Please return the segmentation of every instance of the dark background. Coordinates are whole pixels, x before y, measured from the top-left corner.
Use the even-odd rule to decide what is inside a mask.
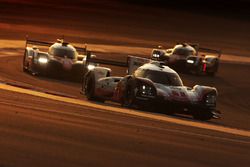
[[[98,0],[92,1],[94,0],[56,0],[50,1],[52,0],[41,0],[39,1],[35,0],[0,0],[0,7],[4,5],[5,3],[9,3],[13,5],[17,5],[21,3],[28,5],[37,5],[35,6],[44,5],[53,6],[57,5],[74,6],[80,7],[89,4],[97,4],[101,5],[105,8],[106,5],[111,5],[119,3],[121,5],[120,1],[127,7],[127,5],[143,7],[151,7],[163,9],[168,10],[170,9],[186,11],[194,13],[213,15],[230,18],[243,19],[249,21],[250,13],[250,0]]]
[[[176,0],[178,1],[172,0],[135,0],[137,1],[129,0],[124,0],[124,2],[131,4],[133,4],[145,6],[151,6],[159,8],[168,9],[176,9],[188,11],[193,12],[197,12],[202,14],[221,15],[227,17],[235,17],[250,20],[249,18],[250,14],[250,0]]]

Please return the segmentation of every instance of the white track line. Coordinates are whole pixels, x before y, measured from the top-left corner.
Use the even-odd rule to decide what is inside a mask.
[[[136,116],[153,119],[168,122],[186,126],[194,127],[204,129],[220,132],[229,134],[238,135],[246,137],[250,137],[250,131],[232,128],[204,123],[178,119],[159,115],[155,115],[150,113],[140,112],[134,110],[123,108],[119,108],[110,106],[106,106],[93,103],[90,103],[90,102],[72,98],[58,96],[35,91],[17,87],[12,86],[4,84],[0,84],[0,89],[6,90],[14,92],[26,94],[49,99],[68,103],[88,107],[104,110],[112,111],[114,112],[123,113]]]

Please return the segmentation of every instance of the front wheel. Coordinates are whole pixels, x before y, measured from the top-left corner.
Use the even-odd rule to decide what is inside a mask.
[[[207,72],[207,75],[211,77],[214,77],[217,71],[218,71],[218,67],[219,65],[217,62],[213,67],[211,71],[212,72]]]
[[[94,74],[90,73],[85,77],[85,79],[83,83],[84,92],[88,100],[92,100],[94,99],[95,83],[95,79]]]
[[[135,96],[134,91],[131,86],[128,86],[125,91],[125,92],[122,102],[122,106],[126,107],[131,108],[134,106],[135,102]]]
[[[100,102],[104,102],[104,99],[99,98],[95,96],[95,77],[94,73],[90,73],[86,75],[84,80],[83,83],[82,89],[84,89],[84,92],[88,100],[96,101]]]

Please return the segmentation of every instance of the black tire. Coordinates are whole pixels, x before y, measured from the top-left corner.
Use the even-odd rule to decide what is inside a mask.
[[[217,61],[213,68],[213,71],[211,72],[207,72],[207,75],[213,77],[214,77],[217,71],[218,71],[218,67],[219,65]]]
[[[23,58],[23,62],[22,66],[23,72],[28,72],[28,68],[29,67],[25,66],[26,56],[26,52],[27,54],[26,50],[25,50]]]
[[[198,75],[199,76],[203,74],[203,65],[201,61],[200,61],[196,69],[196,73],[195,71],[196,75]]]
[[[95,77],[94,73],[90,72],[91,73],[86,74],[85,79],[84,78],[82,89],[84,89],[84,92],[88,100],[102,102],[104,102],[104,99],[99,98],[95,96]]]
[[[93,100],[94,98],[95,83],[94,85],[95,81],[95,77],[93,73],[90,73],[86,75],[84,83],[82,84],[84,84],[83,88],[84,86],[84,91],[86,96],[88,100]]]
[[[124,107],[133,108],[135,104],[135,97],[134,90],[132,85],[128,85],[126,89],[125,90],[124,96],[122,102],[122,106]]]

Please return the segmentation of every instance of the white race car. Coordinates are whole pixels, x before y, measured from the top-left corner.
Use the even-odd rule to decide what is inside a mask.
[[[195,44],[190,44],[184,43],[182,44],[178,44],[173,47],[175,48],[168,49],[164,49],[160,48],[156,49],[153,49],[151,56],[151,59],[154,60],[159,61],[163,61],[165,64],[178,71],[185,72],[189,72],[197,74],[206,74],[212,76],[214,76],[217,71],[218,71],[221,52],[217,50],[206,48],[199,47],[199,45]]]
[[[66,76],[79,81],[82,80],[83,73],[96,66],[98,64],[86,64],[86,55],[92,53],[87,51],[86,46],[85,48],[75,47],[66,42],[62,40],[58,40],[54,43],[34,40],[26,39],[26,46],[23,59],[23,71],[28,72],[34,75],[43,74],[41,75],[52,76],[50,75],[57,76]],[[42,51],[35,46],[31,47],[27,45],[38,45],[42,47],[49,47],[47,52]],[[84,55],[80,55],[79,52],[83,53]]]
[[[117,102],[127,107],[138,107],[143,109],[147,108],[148,109],[153,107],[154,110],[167,113],[174,113],[174,112],[192,115],[194,118],[202,120],[208,120],[212,118],[219,118],[219,113],[216,109],[216,99],[218,94],[216,88],[212,87],[196,85],[192,88],[184,86],[178,74],[173,70],[167,66],[163,65],[159,62],[137,57],[128,57],[128,70],[130,74],[123,77],[110,76],[111,69],[103,67],[96,67],[86,73],[82,88],[82,91],[85,92],[86,97],[90,100],[102,101],[109,100]]]

